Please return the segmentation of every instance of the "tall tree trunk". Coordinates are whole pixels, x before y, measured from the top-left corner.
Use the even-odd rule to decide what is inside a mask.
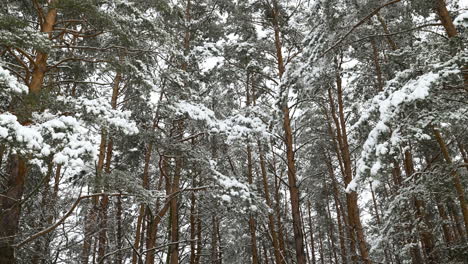
[[[0,264],[8,264],[15,263],[15,249],[13,246],[15,237],[18,231],[19,220],[20,218],[21,205],[20,201],[24,191],[24,185],[26,178],[27,169],[25,160],[18,155],[10,155],[7,164],[7,184],[8,188],[0,197],[0,208],[2,213],[0,216]]]
[[[107,213],[109,201],[109,197],[105,194],[101,197],[100,206],[100,217],[99,228],[100,226],[99,235],[98,259],[99,263],[105,256],[107,243],[107,225],[108,217]],[[120,70],[117,70],[116,77],[115,75],[114,81],[111,99],[111,106],[113,110],[117,109],[117,100],[118,100],[120,84],[122,79],[122,74]],[[107,178],[110,173],[111,164],[113,152],[113,140],[109,134],[109,139],[107,145],[106,157],[105,170],[105,174],[103,178]],[[103,191],[106,192],[105,185]],[[122,62],[122,57],[121,55],[120,62]],[[103,180],[104,183],[108,180]]]
[[[119,250],[116,252],[115,259],[115,264],[122,264],[123,262],[123,255],[122,251],[123,247],[123,238],[122,219],[123,209],[122,202],[122,198],[121,196],[117,196],[116,209],[116,222],[117,226],[116,235],[116,250]]]
[[[323,233],[321,229],[321,227],[318,228],[319,234],[319,250],[320,260],[321,264],[324,264],[325,262],[324,256],[323,239]]]
[[[302,264],[306,263],[306,257],[305,259],[303,236],[300,213],[299,189],[297,183],[295,162],[294,153],[293,133],[291,128],[290,111],[287,98],[287,92],[285,92],[281,108],[282,107],[284,136],[286,148],[288,179],[291,206],[292,212],[296,259],[298,264]],[[280,35],[280,30],[279,19],[280,15],[278,5],[276,0],[274,0],[272,9],[273,19],[272,18],[273,24],[276,52],[277,57],[278,75],[280,79],[281,79],[285,70],[284,62],[282,52],[282,45]]]
[[[259,149],[259,153],[260,165],[262,177],[263,187],[265,195],[265,199],[268,207],[272,209],[272,211],[268,213],[268,226],[270,233],[272,237],[272,241],[275,259],[275,263],[280,264],[285,263],[284,258],[282,258],[279,244],[278,239],[278,235],[275,229],[275,224],[273,212],[273,205],[270,196],[267,177],[267,173],[265,161],[265,157],[263,149],[262,149],[260,141],[257,142]]]
[[[219,264],[219,260],[218,255],[219,257],[218,248],[217,229],[216,224],[217,226],[217,220],[215,215],[213,215],[212,218],[212,232],[211,237],[212,235],[211,242],[211,263],[214,264]]]
[[[250,213],[249,218],[249,222],[248,220],[251,241],[251,245],[252,263],[255,264],[260,264],[259,255],[257,246],[256,229],[256,222],[252,213]],[[247,139],[247,179],[250,186],[253,186],[253,171],[252,152],[249,139]],[[250,82],[250,74],[251,73],[247,72],[246,89],[246,106],[249,108],[251,105]]]
[[[329,88],[329,95],[330,105],[332,112],[332,116],[335,123],[337,136],[337,140],[339,144],[344,167],[344,176],[345,188],[351,183],[353,177],[351,157],[349,148],[344,110],[342,82],[339,71],[336,74],[336,81],[338,104],[338,114],[336,111],[331,88]],[[347,206],[348,212],[348,222],[351,232],[351,251],[354,247],[353,241],[357,241],[362,260],[365,264],[372,263],[369,258],[367,245],[365,239],[359,213],[358,200],[357,194],[354,190],[350,192],[346,193]]]
[[[385,21],[382,17],[378,11],[376,15],[376,16],[378,20],[381,25],[386,36],[386,39],[389,45],[392,50],[397,50],[398,48],[398,47],[391,37],[390,34],[390,32]]]
[[[1,144],[3,145],[0,145],[0,170],[1,168],[3,163],[3,159],[4,155],[5,154],[7,150],[5,145]]]
[[[282,219],[281,220],[282,215],[280,205],[281,207],[280,194],[280,190],[281,186],[279,180],[277,179],[283,176],[281,175],[277,175],[277,170],[275,153],[273,151],[273,143],[271,142],[272,159],[273,167],[273,172],[275,181],[274,182],[274,187],[275,193],[274,191],[275,204],[274,206],[275,210],[277,226],[278,234],[278,242],[281,254],[283,261],[287,263],[288,262],[286,257],[288,256],[287,253],[285,246]]]
[[[94,232],[96,228],[97,214],[99,196],[92,197],[91,206],[88,211],[85,221],[84,234],[84,238],[81,258],[83,264],[88,264],[89,258],[92,242],[93,244]],[[98,161],[96,169],[96,177],[93,189],[96,193],[100,191],[100,185],[102,184],[102,180],[101,176],[104,164],[105,155],[106,151],[107,133],[103,130],[101,133],[101,139],[99,148],[99,152]]]
[[[195,264],[199,264],[202,254],[202,222],[200,216],[197,215],[197,253],[195,259]]]
[[[171,235],[170,239],[171,245],[169,246],[170,258],[170,264],[179,264],[179,243],[178,245],[179,237],[179,214],[178,209],[179,209],[177,196],[180,189],[179,184],[180,186],[180,177],[182,166],[182,161],[181,157],[177,157],[175,163],[175,168],[174,175],[171,186],[171,192],[174,196],[170,202],[170,211],[171,231]]]
[[[326,210],[327,208],[327,213],[329,224],[329,230],[328,230],[330,245],[331,243],[330,250],[332,254],[333,252],[333,258],[335,263],[338,263],[338,259],[336,251],[335,242],[335,238],[333,221],[330,208],[330,202],[327,196],[327,205]],[[325,184],[325,189],[328,190],[328,188]]]
[[[423,244],[425,253],[428,258],[429,263],[437,263],[437,256],[435,253],[435,247],[433,234],[428,230],[433,226],[425,210],[424,202],[417,197],[413,197],[413,202],[416,209],[416,214],[420,221],[424,221],[426,228],[420,230],[421,240]],[[406,150],[404,154],[405,156],[405,169],[407,177],[411,177],[415,172],[414,168],[413,159],[411,154],[409,150]]]
[[[196,204],[196,199],[195,194],[196,193],[192,192],[190,198],[191,203],[190,204],[190,217],[189,215],[190,221],[190,264],[195,264],[196,254],[197,254],[196,249],[196,217],[198,216],[194,215],[197,213]],[[194,187],[196,186],[194,177],[192,180],[192,186]]]
[[[456,192],[458,196],[459,205],[462,212],[464,222],[465,226],[465,231],[468,235],[468,207],[465,199],[464,188],[460,179],[460,176],[456,168],[453,168],[451,172],[453,183],[455,187]],[[449,166],[453,165],[452,159],[449,152],[446,144],[440,133],[439,129],[433,127],[433,132],[436,139],[442,152],[444,158]]]
[[[6,178],[7,182],[5,191],[0,198],[0,208],[2,212],[0,216],[0,247],[0,264],[7,263],[15,263],[15,250],[13,246],[15,236],[17,235],[21,209],[21,205],[20,201],[23,195],[26,178],[27,168],[26,159],[16,154],[12,154],[8,159],[7,164],[7,173]],[[45,74],[47,70],[47,62],[48,54],[43,52],[37,52],[34,62],[31,66],[32,70],[32,78],[30,83],[26,83],[29,88],[29,93],[38,98],[41,92]],[[49,37],[56,21],[57,13],[57,8],[49,8],[47,12],[39,22],[41,32],[49,33]],[[51,2],[52,6],[56,0],[52,0]]]
[[[48,54],[44,52],[37,51],[37,53],[33,67],[31,82],[29,84],[29,92],[35,94],[40,94],[44,80],[45,75],[48,70],[47,64]],[[48,33],[50,39],[57,17],[57,8],[50,8],[45,15],[40,21],[41,32]],[[49,6],[53,6],[59,0],[53,0],[49,2]]]
[[[450,15],[447,9],[446,3],[445,0],[435,0],[434,3],[434,7],[435,11],[439,18],[446,32],[450,39],[451,38],[455,37],[459,34],[453,23],[452,17]],[[461,68],[464,81],[464,88],[467,92],[468,90],[468,65],[466,65]]]
[[[313,226],[311,212],[311,205],[309,200],[307,204],[308,212],[309,230],[309,231],[311,242],[310,241],[311,246],[312,264],[316,264],[315,247],[315,243],[313,229],[314,231]]]

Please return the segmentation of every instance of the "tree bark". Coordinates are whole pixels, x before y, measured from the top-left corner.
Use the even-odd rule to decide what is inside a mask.
[[[9,187],[0,197],[0,208],[2,212],[0,216],[0,264],[10,264],[15,263],[15,249],[13,246],[16,234],[17,235],[21,209],[21,205],[20,201],[24,191],[24,185],[26,178],[27,169],[25,160],[18,155],[11,155],[8,160],[7,165],[7,186]]]
[[[312,264],[316,264],[315,247],[315,243],[314,236],[312,219],[311,212],[311,205],[309,200],[307,204],[308,212],[309,230],[309,231],[311,242],[310,241],[311,246]]]
[[[430,231],[432,224],[425,210],[424,202],[417,197],[413,197],[413,201],[416,211],[416,215],[419,220],[425,222],[426,228],[421,229],[420,232],[421,240],[424,248],[424,252],[428,259],[428,263],[437,263],[438,261],[437,255],[435,251],[435,247],[433,234]],[[414,168],[413,159],[410,151],[406,150],[404,154],[405,156],[405,169],[407,177],[411,177],[415,172]]]
[[[340,148],[344,169],[344,176],[345,188],[351,183],[353,177],[351,157],[349,147],[344,112],[343,93],[341,77],[339,71],[336,74],[336,81],[338,104],[338,114],[336,111],[331,88],[329,88],[329,97],[332,116],[335,123],[338,143]],[[369,258],[367,245],[365,239],[359,213],[357,192],[353,191],[346,194],[348,217],[348,222],[351,232],[351,248],[353,251],[354,245],[353,241],[357,241],[362,260],[365,264],[372,263]]]
[[[451,172],[452,178],[458,198],[460,209],[461,209],[465,226],[465,231],[468,235],[468,207],[465,199],[464,188],[460,179],[460,176],[456,168],[453,168]],[[452,159],[449,152],[446,144],[438,128],[433,128],[433,132],[436,139],[442,152],[444,158],[449,166],[453,165]]]
[[[297,183],[295,162],[294,153],[293,133],[291,128],[290,111],[287,100],[287,94],[285,94],[286,101],[283,99],[282,107],[283,119],[283,126],[286,149],[288,180],[291,207],[292,211],[293,224],[296,258],[298,264],[302,264],[306,263],[306,257],[305,259],[303,236],[300,213],[299,189]],[[279,17],[280,15],[278,5],[276,0],[274,0],[272,9],[273,17],[273,25],[277,58],[278,74],[279,78],[281,79],[285,70],[284,62],[282,54],[282,45],[280,35]]]
[[[273,250],[274,250],[275,263],[280,264],[285,263],[284,258],[282,258],[279,244],[278,239],[278,235],[275,229],[275,224],[273,212],[273,205],[270,196],[267,177],[267,172],[265,162],[265,158],[263,148],[262,150],[260,140],[257,143],[259,149],[259,153],[260,165],[262,177],[263,187],[265,195],[265,199],[268,207],[272,209],[271,213],[268,213],[268,225],[270,233],[272,237]]]

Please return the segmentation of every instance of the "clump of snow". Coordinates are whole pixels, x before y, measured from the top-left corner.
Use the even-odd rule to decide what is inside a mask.
[[[454,25],[464,27],[468,27],[468,11],[465,11],[457,16],[454,21]]]
[[[9,71],[1,67],[1,63],[0,66],[0,87],[2,87],[2,93],[14,93],[19,94],[28,92],[28,90],[27,86],[17,81],[17,79],[11,75]]]
[[[131,111],[124,111],[117,109],[113,109],[108,101],[104,98],[92,99],[83,98],[63,97],[58,97],[58,100],[66,104],[70,104],[70,107],[75,109],[76,112],[83,113],[80,117],[85,118],[91,118],[90,122],[97,124],[105,128],[115,128],[125,134],[130,135],[137,134],[139,131],[135,122],[131,118]]]
[[[36,151],[41,150],[43,146],[43,137],[36,128],[22,125],[17,121],[17,117],[10,113],[6,112],[1,114],[0,115],[0,139],[11,145],[15,145],[18,146],[18,150],[27,151],[27,150]]]
[[[361,117],[351,129],[351,131],[365,123],[371,118],[377,115],[376,123],[368,134],[366,139],[362,147],[361,156],[357,163],[357,167],[356,176],[347,188],[347,192],[355,191],[362,175],[369,171],[371,175],[376,175],[384,168],[383,164],[382,157],[393,154],[393,149],[398,148],[400,141],[401,143],[398,118],[405,107],[415,102],[425,100],[430,96],[431,89],[444,78],[450,75],[459,74],[459,67],[451,61],[443,65],[435,65],[436,70],[425,73],[413,79],[414,69],[405,70],[397,74],[395,78],[387,82],[385,89],[377,95],[363,107]],[[420,133],[414,133],[419,139],[428,139],[427,135]]]
[[[186,114],[193,120],[203,121],[207,123],[209,133],[223,134],[227,136],[226,141],[228,144],[239,140],[244,140],[249,135],[254,134],[263,137],[267,137],[271,134],[268,133],[267,127],[260,118],[253,116],[247,117],[242,113],[235,113],[223,120],[217,119],[214,112],[212,110],[201,104],[184,101],[180,101],[173,106],[174,110],[179,114]]]

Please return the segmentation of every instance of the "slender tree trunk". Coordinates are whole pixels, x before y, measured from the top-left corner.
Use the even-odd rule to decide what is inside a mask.
[[[435,0],[434,3],[434,7],[435,11],[439,18],[449,38],[457,37],[458,33],[458,32],[453,23],[452,17],[450,15],[447,9],[446,3],[445,0]],[[464,88],[467,92],[468,90],[468,65],[466,65],[461,68],[464,81]]]
[[[458,231],[454,233],[458,234],[458,239],[463,241],[464,239],[465,241],[465,235],[463,225],[460,220],[459,215],[455,207],[454,201],[451,199],[450,198],[447,202],[448,211],[450,212],[450,215],[455,226],[454,230]]]
[[[438,259],[435,251],[435,247],[433,234],[428,230],[433,226],[428,216],[425,211],[424,202],[416,197],[414,197],[413,202],[416,209],[416,214],[419,219],[424,222],[427,228],[420,230],[421,240],[424,246],[424,251],[428,259],[429,263],[437,263]],[[409,150],[406,150],[404,154],[405,154],[405,170],[407,174],[407,178],[413,175],[415,171],[414,168],[413,159],[411,154]]]
[[[34,65],[33,70],[31,76],[32,76],[31,81],[29,84],[29,92],[35,94],[40,94],[44,80],[45,75],[48,70],[47,64],[48,54],[40,51],[38,51],[36,56]],[[41,32],[49,33],[49,37],[51,37],[51,33],[53,30],[55,22],[56,24],[57,12],[57,8],[50,8],[45,15],[40,24]],[[58,0],[53,0],[49,2],[49,6],[53,6]]]
[[[14,243],[14,239],[18,231],[19,220],[20,220],[21,205],[20,201],[23,195],[26,178],[27,168],[27,164],[25,158],[15,154],[8,157],[6,181],[7,181],[5,190],[0,197],[0,209],[2,213],[0,216],[0,246],[0,264],[15,263],[15,250],[12,246]],[[45,74],[47,70],[47,63],[48,53],[37,52],[34,62],[31,66],[32,68],[32,78],[30,83],[26,83],[29,88],[29,93],[38,97],[41,92]],[[57,8],[50,8],[39,22],[41,32],[49,33],[49,37],[55,23],[57,15]],[[55,0],[51,1],[52,6]]]
[[[465,164],[464,168],[465,167],[468,171],[468,155],[464,145],[460,142],[457,139],[457,145],[460,151],[462,158],[463,156],[463,160]],[[0,161],[0,168],[1,166],[1,159]]]
[[[5,152],[6,154],[6,150],[7,150],[5,145],[0,145],[0,170],[1,168],[3,163],[3,159]]]
[[[373,53],[373,58],[375,70],[376,71],[377,83],[378,90],[379,92],[383,90],[383,81],[381,68],[379,60],[379,52],[375,38],[371,38],[371,40],[370,41]]]
[[[437,204],[436,205],[439,215],[441,218],[443,222],[442,225],[442,229],[444,237],[445,240],[447,244],[451,244],[453,242],[453,238],[452,231],[448,223],[449,222],[449,218],[445,209],[445,208],[444,204],[441,203],[439,198],[435,197],[436,199]]]
[[[170,240],[171,244],[169,247],[170,255],[170,264],[179,264],[179,243],[178,245],[179,237],[179,215],[178,208],[179,208],[177,196],[173,196],[170,202],[170,210],[171,232],[171,236]],[[175,195],[180,191],[180,177],[182,166],[182,161],[181,157],[177,157],[175,163],[175,168],[174,175],[171,186],[171,193]]]
[[[333,258],[335,263],[338,263],[338,259],[336,251],[335,242],[335,237],[333,221],[331,214],[330,206],[330,202],[328,198],[327,199],[327,212],[329,220],[329,230],[328,232],[329,236],[329,240],[331,243],[331,248],[330,246],[331,252],[332,254],[333,252]],[[325,187],[328,191],[328,187],[326,185]]]
[[[274,186],[275,194],[274,192],[275,202],[275,210],[278,234],[278,242],[281,254],[283,261],[287,263],[287,252],[285,246],[284,237],[283,226],[281,216],[282,216],[281,211],[280,204],[281,206],[280,195],[280,187],[281,189],[280,181],[277,179],[283,175],[277,175],[277,170],[275,154],[273,151],[273,143],[271,143],[271,147],[273,158],[273,172],[275,177]]]
[[[407,238],[406,242],[409,244],[413,244],[412,245],[409,250],[412,263],[415,264],[424,263],[419,247],[417,243],[417,239],[414,237],[407,237]],[[401,173],[401,169],[398,161],[394,160],[394,167],[392,171],[395,183],[395,191],[398,195],[400,187],[402,187],[403,181]],[[408,224],[408,227],[406,231],[407,233],[411,233],[411,225],[413,224]],[[414,222],[414,219],[406,219],[406,222]],[[407,170],[405,166],[405,171]]]
[[[293,222],[294,240],[295,242],[296,258],[298,264],[302,264],[306,263],[304,248],[303,236],[300,215],[299,189],[297,183],[294,153],[293,133],[291,128],[290,111],[287,98],[285,99],[282,104],[284,137],[285,139],[288,174],[288,182],[289,188]],[[282,45],[280,35],[280,29],[278,20],[280,15],[278,5],[276,0],[274,0],[272,9],[273,17],[273,23],[278,70],[278,74],[280,79],[285,71],[285,68],[282,53]],[[284,97],[287,97],[286,93]]]
[[[340,199],[339,193],[338,186],[333,169],[332,163],[331,162],[331,158],[327,156],[326,158],[329,175],[332,181],[332,185],[334,201],[337,215],[338,228],[339,232],[339,237],[341,253],[342,263],[347,263],[348,261],[345,239],[345,236],[343,228],[342,219],[345,220],[344,214]]]
[[[259,255],[257,246],[256,229],[256,222],[252,213],[250,213],[249,218],[249,228],[251,241],[251,245],[252,263],[255,264],[260,264]],[[252,151],[249,142],[251,141],[247,140],[247,178],[249,185],[253,186],[253,172]],[[246,106],[249,107],[251,106],[250,84],[250,74],[251,73],[247,72],[246,89]]]
[[[191,203],[190,204],[190,252],[190,264],[195,264],[196,254],[197,254],[196,249],[196,216],[196,198],[194,193],[192,192],[190,199]],[[195,179],[193,179],[192,182],[192,186],[195,187]]]
[[[321,228],[321,227],[318,228],[319,232],[319,250],[320,260],[321,264],[322,264],[326,263],[323,261],[325,261],[324,256],[323,239],[323,234]]]
[[[216,228],[217,223],[216,216],[213,215],[212,218],[212,232],[211,237],[212,235],[211,242],[211,263],[214,264],[219,264],[219,262],[218,255],[219,257],[218,249],[217,230],[217,226]]]
[[[94,236],[94,232],[96,228],[97,214],[99,197],[93,197],[91,204],[91,208],[88,209],[88,214],[86,218],[84,230],[84,237],[81,260],[83,264],[87,264],[89,260],[90,251]],[[107,135],[104,129],[101,133],[101,140],[99,148],[99,152],[98,161],[96,169],[96,173],[97,173],[94,185],[93,191],[98,192],[100,191],[100,185],[102,184],[102,180],[101,176],[104,164],[106,145],[107,139],[106,141]]]
[[[116,246],[118,251],[116,253],[115,260],[115,264],[122,264],[123,262],[123,256],[122,252],[123,246],[123,239],[122,218],[123,211],[122,202],[122,198],[121,196],[117,196],[117,200],[116,207],[117,207],[116,214],[116,222],[117,226],[116,237]]]
[[[465,199],[464,188],[460,179],[460,176],[456,168],[453,168],[451,173],[456,192],[458,196],[459,205],[462,212],[464,222],[465,226],[465,231],[468,235],[468,207]],[[448,150],[447,146],[438,129],[434,127],[433,131],[436,139],[442,152],[444,158],[449,166],[453,164],[452,159]]]
[[[197,253],[195,259],[195,264],[199,264],[202,254],[202,222],[200,217],[198,215],[197,218]]]
[[[265,199],[268,207],[272,209],[272,213],[268,213],[268,226],[272,237],[272,241],[275,259],[275,263],[280,264],[286,263],[285,262],[281,255],[281,252],[278,240],[278,235],[275,229],[275,223],[273,213],[273,205],[270,196],[268,185],[267,176],[267,172],[265,162],[264,152],[261,146],[260,140],[258,142],[260,163],[261,172],[262,176],[263,187],[265,195]]]
[[[107,213],[109,202],[109,198],[106,194],[101,197],[100,208],[100,221],[99,226],[100,228],[98,242],[99,240],[98,255],[98,261],[100,262],[104,257],[106,252],[107,240],[107,225],[108,217]],[[117,103],[119,92],[120,83],[122,78],[122,75],[120,71],[118,71],[114,79],[113,90],[111,98],[111,105],[112,109],[117,109]],[[107,145],[106,157],[105,170],[106,175],[102,178],[107,178],[111,170],[110,170],[113,152],[113,140],[109,134],[109,139]],[[103,191],[106,192],[105,185]],[[120,57],[120,61],[122,61],[122,57]]]
[[[450,38],[454,37],[458,35],[458,33],[453,23],[453,21],[447,9],[446,5],[445,0],[435,0],[435,10],[447,34]]]
[[[376,15],[378,20],[382,27],[384,32],[386,35],[386,39],[389,45],[392,50],[397,50],[398,48],[398,47],[391,37],[390,34],[390,32],[388,28],[386,23],[382,17],[379,12]]]
[[[351,164],[351,158],[348,141],[345,121],[343,97],[342,83],[340,73],[337,72],[336,77],[336,81],[338,104],[338,113],[336,113],[335,106],[331,89],[329,87],[329,99],[332,112],[332,116],[335,122],[337,136],[337,140],[339,144],[344,167],[344,173],[345,188],[351,183],[353,176]],[[346,193],[347,206],[348,212],[348,222],[351,232],[351,248],[353,249],[355,244],[352,242],[357,240],[362,260],[365,264],[372,263],[369,258],[368,251],[360,218],[357,193],[354,191]]]
[[[308,212],[309,227],[310,241],[311,239],[310,245],[311,243],[312,264],[316,264],[315,247],[315,243],[314,236],[312,219],[311,212],[311,205],[309,200],[307,204]]]
[[[15,257],[14,259],[15,249],[13,246],[15,237],[18,231],[19,220],[20,218],[21,205],[19,202],[22,197],[24,190],[24,185],[26,178],[27,169],[25,160],[17,155],[10,155],[7,164],[7,186],[9,187],[0,197],[0,208],[2,213],[0,216],[0,264],[8,264],[15,263]]]

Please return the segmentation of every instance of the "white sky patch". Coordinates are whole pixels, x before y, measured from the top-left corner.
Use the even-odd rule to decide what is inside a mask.
[[[255,24],[254,24],[257,34],[258,38],[260,39],[264,39],[269,38],[267,37],[271,34],[270,33],[269,31],[262,28],[262,26]]]

